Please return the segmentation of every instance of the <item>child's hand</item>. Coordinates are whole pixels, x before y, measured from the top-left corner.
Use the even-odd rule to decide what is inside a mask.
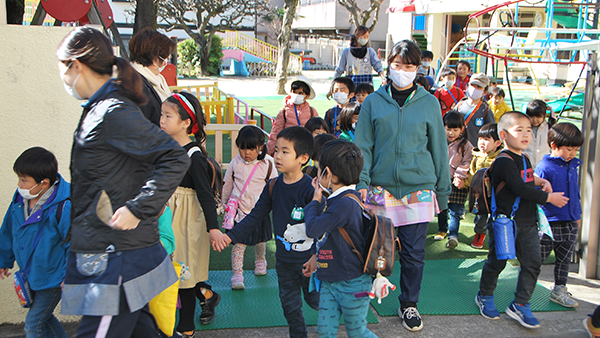
[[[12,274],[9,272],[8,273],[9,269],[7,268],[0,268],[0,279],[4,280],[4,277],[8,277]]]
[[[312,273],[316,270],[317,267],[316,256],[314,253],[309,260],[305,263],[303,264],[303,268],[304,267],[302,271],[305,277],[310,277]]]
[[[115,211],[111,219],[111,224],[113,228],[120,230],[131,230],[135,229],[138,225],[141,220],[134,215],[133,215],[129,209],[125,205]]]
[[[362,203],[366,202],[367,196],[367,189],[362,188],[364,189],[359,189],[358,191],[361,195],[361,200],[364,202]]]
[[[231,241],[230,237],[225,234],[222,233],[216,229],[212,229],[216,231],[213,235],[213,231],[211,230],[210,236],[211,240],[211,245],[213,249],[214,250],[220,252],[228,246],[231,242]]]
[[[464,180],[458,177],[455,177],[453,181],[453,184],[459,189],[463,189],[465,185]]]
[[[312,185],[314,189],[314,193],[313,200],[317,201],[320,203],[322,200],[322,190],[319,184],[318,179],[319,181],[318,177],[314,177],[312,181]]]
[[[564,196],[564,192],[557,192],[555,193],[550,193],[548,194],[547,203],[550,203],[560,208],[567,204],[569,200],[569,198]]]
[[[544,179],[541,185],[540,186],[542,191],[548,192],[549,194],[553,193],[553,191],[551,183],[547,180]]]

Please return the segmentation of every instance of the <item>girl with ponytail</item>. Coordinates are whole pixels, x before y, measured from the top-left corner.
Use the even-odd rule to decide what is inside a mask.
[[[202,145],[206,138],[206,133],[204,129],[206,122],[199,100],[192,94],[183,92],[173,94],[163,102],[160,121],[161,129],[173,137],[186,152],[191,159],[191,165],[174,193],[169,200],[168,205],[174,214],[172,224],[176,242],[176,246],[173,256],[174,262],[182,262],[189,270],[189,274],[185,274],[179,286],[179,294],[181,302],[180,317],[179,323],[176,329],[184,337],[192,337],[195,329],[194,320],[196,298],[199,299],[202,310],[200,317],[201,324],[209,324],[214,317],[214,309],[222,296],[211,290],[211,286],[207,283],[210,252],[210,241],[216,235],[220,234],[214,197],[211,185],[211,171],[208,162],[206,149]],[[190,134],[195,135],[195,142],[190,138]]]

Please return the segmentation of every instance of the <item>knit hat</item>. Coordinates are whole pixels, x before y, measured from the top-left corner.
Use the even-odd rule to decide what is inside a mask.
[[[300,75],[295,78],[291,79],[286,85],[286,90],[290,95],[292,91],[291,87],[292,83],[296,82],[297,81],[302,82],[306,84],[310,90],[310,94],[305,98],[307,100],[314,99],[316,95],[316,93],[312,86],[310,81],[307,77]]]
[[[483,88],[488,87],[489,83],[489,78],[483,73],[476,73],[471,76],[469,84],[473,85],[477,85]]]

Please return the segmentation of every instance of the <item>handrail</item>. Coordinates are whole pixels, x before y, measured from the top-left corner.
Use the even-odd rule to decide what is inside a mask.
[[[250,111],[250,118],[251,120],[255,120],[254,116],[254,112],[257,112],[260,116],[260,128],[268,137],[270,134],[266,132],[265,127],[265,118],[268,118],[273,126],[275,119],[260,110],[256,108],[252,107]]]

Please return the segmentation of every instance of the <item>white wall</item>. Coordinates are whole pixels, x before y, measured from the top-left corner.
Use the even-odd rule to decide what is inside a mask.
[[[398,12],[396,13],[389,13],[388,24],[388,32],[391,36],[393,43],[396,43],[402,40],[412,38],[412,13],[404,13]]]

